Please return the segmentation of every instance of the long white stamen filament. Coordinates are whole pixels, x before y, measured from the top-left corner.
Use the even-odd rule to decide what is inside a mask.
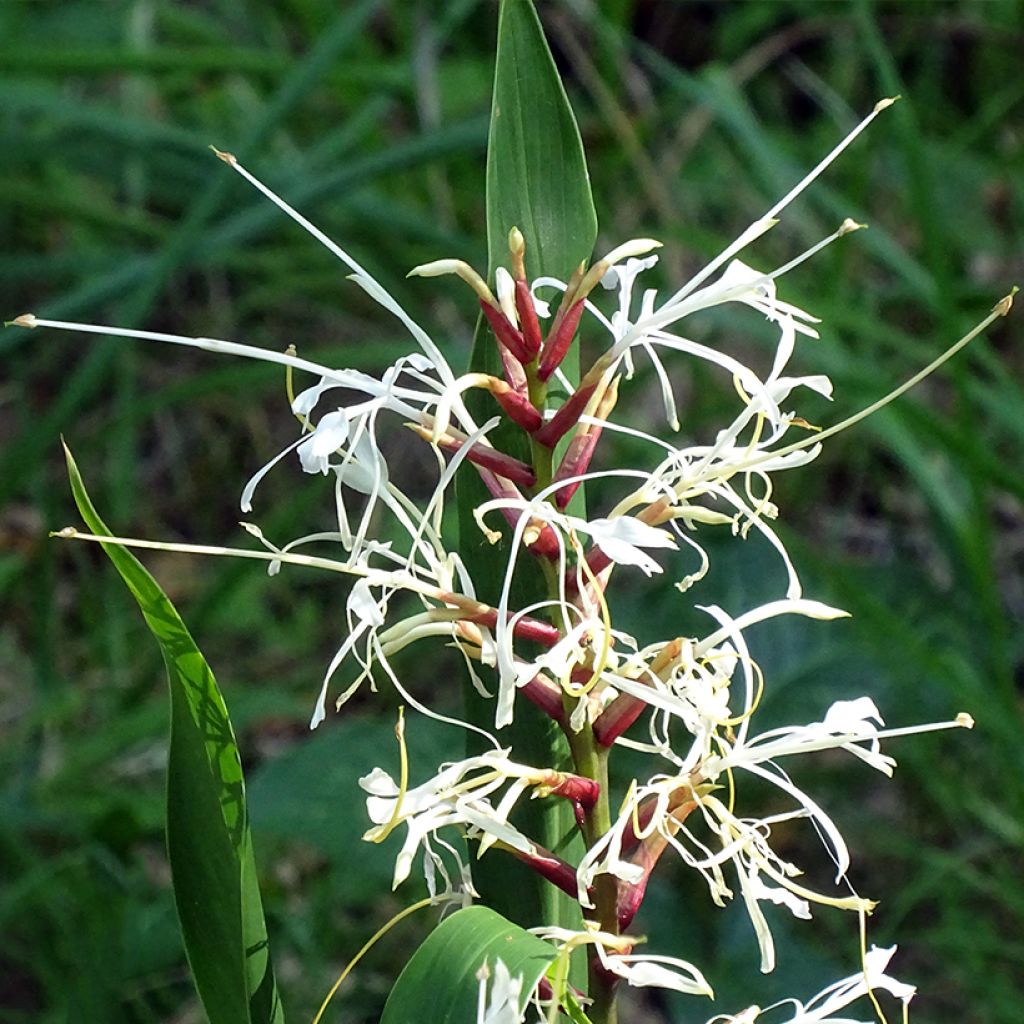
[[[135,549],[171,551],[186,554],[232,557],[268,562],[281,562],[311,568],[317,568],[365,579],[370,585],[391,587],[443,601],[441,588],[417,579],[411,575],[388,570],[380,570],[321,557],[286,552],[235,548],[223,546],[154,541],[110,535],[97,535],[83,532],[73,527],[66,527],[50,535],[57,538],[108,544]]]
[[[413,336],[442,376],[451,379],[452,375],[447,363],[436,346],[423,329],[419,327],[390,295],[356,260],[305,217],[242,166],[234,155],[214,149],[215,154],[276,205],[288,216],[297,223],[354,272],[356,282],[383,306],[400,319]]]
[[[776,217],[789,203],[807,188],[874,120],[880,113],[897,101],[901,97],[895,96],[878,101],[871,112],[843,139],[799,182],[770,209],[764,216],[770,218]]]
[[[825,439],[841,432],[870,416],[906,393],[934,372],[981,334],[994,322],[1008,313],[1017,289],[1001,300],[987,317],[930,363],[903,383],[872,404],[838,423],[826,428],[803,440],[751,459],[743,465],[742,469],[749,469],[768,461],[817,445]]]
[[[683,299],[735,254],[773,225],[778,215],[834,162],[837,157],[868,127],[881,111],[894,103],[899,97],[880,100],[870,114],[866,117],[845,137],[806,175],[768,211],[756,221],[730,246],[718,257],[672,296],[665,305],[672,305]]]
[[[280,352],[220,339],[187,337],[167,333],[63,321],[52,320],[26,315],[31,317],[31,323],[24,326],[41,327],[144,340],[151,340],[197,348],[208,351],[269,362],[331,378],[338,377],[341,382],[345,382],[344,371],[339,371],[285,352]]]
[[[797,256],[784,265],[766,275],[772,279],[779,278],[809,259],[838,239],[855,231],[866,229],[867,225],[855,222],[848,217],[837,230]]]

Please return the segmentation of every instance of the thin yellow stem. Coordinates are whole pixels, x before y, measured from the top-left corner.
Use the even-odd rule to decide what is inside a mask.
[[[311,1024],[319,1024],[330,1002],[344,981],[367,952],[393,927],[405,918],[423,908],[442,901],[443,897],[427,897],[401,911],[393,917],[376,932],[359,951],[342,972],[325,997]]]

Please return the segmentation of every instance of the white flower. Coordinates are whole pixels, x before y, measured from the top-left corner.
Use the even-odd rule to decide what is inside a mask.
[[[709,780],[715,780],[722,772],[737,767],[747,768],[785,756],[827,749],[843,749],[853,754],[887,776],[892,776],[896,761],[880,752],[879,738],[883,734],[878,727],[884,724],[878,709],[870,698],[864,697],[851,701],[837,701],[829,709],[822,722],[774,729],[746,741],[722,746],[723,753],[708,757],[702,765],[702,771]],[[932,726],[919,727],[925,731]]]
[[[519,1009],[524,979],[521,975],[513,977],[506,965],[500,958],[495,958],[493,976],[489,964],[485,964],[476,972],[479,983],[477,1019],[477,1024],[519,1024],[524,1018]]]
[[[628,515],[588,520],[560,511],[543,499],[559,487],[556,483],[530,500],[515,498],[494,499],[479,506],[474,515],[485,533],[492,534],[485,522],[486,515],[493,510],[511,508],[521,513],[514,531],[512,546],[498,605],[498,624],[495,631],[494,648],[499,678],[499,690],[494,726],[500,729],[513,720],[515,690],[541,671],[551,672],[558,679],[567,678],[572,668],[583,656],[579,641],[585,636],[592,649],[600,649],[610,638],[609,624],[603,621],[600,604],[584,600],[582,608],[563,595],[546,604],[559,610],[565,631],[563,641],[537,658],[527,661],[517,659],[514,650],[514,620],[509,614],[512,582],[526,532],[544,527],[553,529],[559,545],[558,573],[563,579],[569,566],[568,551],[580,549],[579,535],[589,536],[612,563],[635,566],[649,576],[662,570],[645,549],[675,550],[677,544],[670,533]],[[534,611],[545,605],[537,605],[529,610]]]
[[[713,990],[701,972],[693,964],[677,958],[653,954],[636,954],[632,952],[633,946],[641,940],[633,936],[616,935],[603,931],[593,922],[584,920],[584,930],[575,931],[555,926],[541,926],[530,930],[545,940],[555,942],[561,950],[570,950],[583,946],[593,946],[604,969],[635,987],[655,987],[677,991],[684,994],[713,997]]]
[[[426,857],[437,867],[444,863],[431,844],[439,829],[457,825],[471,837],[480,838],[479,856],[496,842],[527,855],[535,855],[538,847],[508,822],[508,817],[519,798],[532,786],[541,786],[553,776],[551,770],[537,770],[509,761],[508,750],[495,750],[483,755],[444,765],[432,779],[408,791],[380,767],[360,780],[360,785],[369,795],[366,802],[368,815],[375,827],[367,831],[363,839],[381,843],[399,823],[407,826],[406,838],[396,859],[393,888],[409,876],[414,855],[422,844]],[[464,874],[468,874],[468,868],[453,847],[445,844]],[[510,786],[496,806],[489,799],[510,781]]]
[[[750,655],[742,632],[747,627],[785,614],[826,620],[844,616],[846,612],[809,599],[784,599],[765,603],[733,619],[717,606],[697,606],[722,625],[704,638],[682,638],[649,646],[622,658],[618,668],[609,667],[602,675],[603,681],[615,690],[649,705],[653,710],[649,725],[651,742],[642,749],[663,755],[685,772],[716,751],[720,735],[737,725],[740,740],[745,736],[757,696],[759,671]],[[668,739],[673,719],[680,722],[694,738],[686,752]],[[738,669],[742,674],[742,697],[739,706],[733,707],[732,682]]]
[[[872,1024],[877,1018],[873,1011],[869,1013],[871,1020],[854,1019],[846,1015],[835,1016],[854,1002],[878,990],[885,991],[904,1004],[904,1012],[917,991],[915,987],[899,981],[885,972],[897,946],[886,948],[873,947],[865,954],[862,971],[827,987],[805,1004],[795,999],[788,999],[763,1009],[753,1006],[736,1015],[717,1015],[706,1024],[754,1024],[765,1013],[774,1024]],[[788,1004],[793,1008],[792,1016],[782,1021],[773,1011]]]
[[[304,471],[308,473],[321,473],[326,475],[331,467],[329,459],[345,442],[348,436],[348,417],[344,410],[339,410],[325,414],[311,434],[299,446],[297,451]]]
[[[567,517],[577,533],[588,534],[599,548],[616,564],[637,566],[647,576],[663,572],[661,566],[650,556],[645,553],[644,548],[678,549],[675,539],[667,532],[648,525],[632,516],[619,516],[615,518],[599,518],[587,521]]]

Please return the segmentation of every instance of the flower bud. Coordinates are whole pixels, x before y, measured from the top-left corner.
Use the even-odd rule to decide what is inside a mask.
[[[585,306],[585,300],[581,299],[572,304],[549,335],[543,347],[537,376],[543,381],[547,380],[562,362],[570,347],[579,325]]]
[[[486,282],[477,272],[464,261],[456,259],[441,259],[417,266],[408,272],[407,277],[433,277],[454,274],[470,285],[482,301],[492,306],[496,306],[496,301]]]
[[[521,332],[513,325],[499,308],[481,299],[480,306],[498,341],[511,355],[523,365],[527,364],[533,360],[533,355],[528,351]]]

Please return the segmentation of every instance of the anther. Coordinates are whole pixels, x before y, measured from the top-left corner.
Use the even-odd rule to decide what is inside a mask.
[[[217,157],[230,166],[237,166],[238,161],[234,154],[217,149],[215,146],[211,145],[209,148]]]

